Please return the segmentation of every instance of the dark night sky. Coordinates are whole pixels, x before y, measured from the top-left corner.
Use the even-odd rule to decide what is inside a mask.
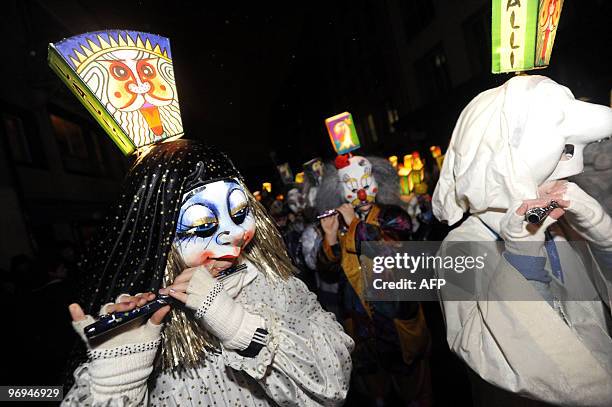
[[[276,149],[283,136],[275,126],[277,107],[288,103],[283,98],[293,66],[301,56],[298,49],[305,19],[311,12],[298,4],[269,5],[259,2],[237,6],[233,4],[221,5],[216,2],[152,1],[93,2],[89,1],[46,1],[37,3],[55,20],[61,22],[62,36],[66,37],[83,32],[112,28],[125,28],[161,34],[170,38],[183,119],[187,136],[213,142],[228,152],[240,168],[247,169],[257,166],[256,172],[267,172],[273,170],[269,152]],[[39,53],[46,53],[46,42],[54,42],[62,38],[35,38],[33,48],[40,48]],[[312,157],[305,155],[292,158],[297,162],[304,162]],[[56,35],[57,29],[49,32],[49,36]],[[326,134],[320,135],[327,144]]]
[[[32,55],[29,64],[36,72],[43,85],[69,94],[46,65],[46,44],[83,32],[115,28],[133,29],[161,34],[171,39],[177,84],[187,137],[213,142],[227,151],[255,189],[263,179],[275,176],[270,153],[275,151],[279,162],[290,161],[295,172],[303,162],[317,155],[331,158],[332,152],[323,124],[324,118],[353,107],[350,103],[376,103],[363,96],[356,100],[332,94],[326,56],[335,51],[334,41],[338,41],[337,21],[346,17],[350,2],[290,2],[270,4],[266,2],[215,2],[143,0],[98,2],[82,0],[25,0],[19,5],[29,14],[25,38],[13,39]],[[609,25],[593,22],[597,18],[609,13],[612,2],[567,0],[561,24],[572,24],[571,36],[561,30],[555,45],[552,67],[543,73],[559,80],[580,95],[597,95],[596,102],[607,103],[609,63],[600,63],[603,52],[592,52],[601,44],[608,44]],[[462,106],[479,91],[495,85],[508,77],[486,74],[451,91],[460,97],[436,99],[429,115],[417,110],[411,119],[440,123],[437,134],[450,135],[453,123]],[[362,77],[363,66],[344,65],[331,67],[347,79],[348,86],[354,86]],[[382,24],[365,8],[360,17],[368,24]],[[359,48],[363,39],[350,34],[349,46]],[[592,76],[606,79],[606,83],[593,80]],[[11,28],[6,26],[1,29],[9,36]],[[595,74],[590,76],[581,74],[586,70]],[[377,60],[381,65],[395,62]],[[303,130],[298,136],[291,138],[297,130]],[[599,8],[585,6],[596,3]],[[388,146],[396,146],[389,139]]]

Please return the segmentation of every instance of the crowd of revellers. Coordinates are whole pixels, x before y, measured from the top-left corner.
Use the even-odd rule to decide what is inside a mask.
[[[442,325],[440,315],[421,304],[409,301],[379,302],[369,301],[363,297],[363,281],[358,257],[361,252],[361,242],[378,241],[442,240],[449,229],[434,218],[426,181],[435,184],[431,174],[409,194],[400,195],[399,181],[396,170],[388,160],[381,157],[340,156],[326,165],[306,163],[303,179],[298,183],[287,183],[272,193],[264,190],[255,194],[268,210],[282,234],[289,254],[301,279],[316,295],[323,308],[334,314],[345,330],[355,340],[356,346],[352,354],[353,371],[348,399],[349,403],[368,405],[429,405],[433,403],[430,361],[433,339],[425,317],[428,313],[436,332]],[[342,172],[348,172],[355,180],[368,179],[369,185],[359,182],[345,191]],[[451,372],[454,360],[443,349],[446,372]]]

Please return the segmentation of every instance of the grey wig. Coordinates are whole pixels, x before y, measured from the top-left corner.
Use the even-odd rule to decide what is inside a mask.
[[[378,184],[378,191],[375,202],[379,204],[401,206],[402,202],[399,195],[400,188],[398,175],[387,159],[371,156],[364,156],[372,165],[372,174]],[[338,176],[338,171],[332,162],[326,162],[324,169],[324,174],[318,192],[316,200],[317,211],[322,212],[326,210],[338,207],[345,202],[341,182]]]

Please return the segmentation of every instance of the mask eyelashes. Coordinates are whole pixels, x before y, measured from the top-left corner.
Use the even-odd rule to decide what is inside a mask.
[[[238,188],[233,188],[228,194],[227,201],[227,205],[230,212],[230,216],[233,221],[236,225],[242,224],[248,215],[249,211],[249,207],[247,199],[245,194],[243,190]],[[242,198],[242,202],[241,202],[236,205],[231,201],[234,197],[238,196],[237,200],[238,199]],[[234,204],[237,208],[233,208]]]
[[[183,214],[179,223],[179,229],[176,235],[180,238],[187,238],[191,239],[196,237],[205,238],[212,236],[219,227],[218,220],[214,214],[213,210],[205,205],[195,204],[187,208]],[[183,223],[183,219],[190,208],[195,208],[191,211],[204,210],[210,212],[203,215],[201,213],[197,220],[190,225]]]

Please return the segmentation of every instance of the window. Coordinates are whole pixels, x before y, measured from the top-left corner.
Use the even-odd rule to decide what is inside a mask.
[[[53,130],[59,145],[62,157],[84,159],[88,159],[89,157],[81,126],[69,120],[54,114],[50,114],[50,119],[52,124]]]
[[[42,166],[44,163],[44,156],[42,147],[36,129],[34,117],[30,117],[25,112],[9,111],[1,112],[1,124],[0,131],[4,134],[10,154],[15,163],[20,164]]]
[[[463,24],[463,31],[467,52],[474,75],[484,74],[489,72],[491,67],[491,7],[484,7],[470,16]]]
[[[367,119],[369,133],[370,133],[372,141],[375,143],[378,141],[378,137],[374,118],[372,114],[368,114]]]
[[[428,26],[435,16],[435,9],[432,0],[400,0],[399,4],[405,35],[408,42],[409,42],[419,33]]]
[[[54,108],[49,115],[50,122],[59,148],[62,161],[65,170],[71,172],[90,175],[102,175],[106,173],[106,169],[97,134],[92,130],[94,125],[78,117]]]
[[[399,120],[399,114],[397,110],[397,109],[391,107],[390,104],[387,104],[387,120],[389,128],[389,133],[394,133],[396,129],[395,125]]]
[[[15,162],[26,163],[31,163],[32,159],[29,146],[26,137],[22,120],[17,116],[7,113],[3,113],[3,121],[4,129],[8,144],[13,158]]]
[[[447,60],[441,43],[439,43],[423,57],[417,61],[415,65],[421,96],[425,102],[429,102],[446,93],[450,90],[451,86],[450,78],[448,72]]]

